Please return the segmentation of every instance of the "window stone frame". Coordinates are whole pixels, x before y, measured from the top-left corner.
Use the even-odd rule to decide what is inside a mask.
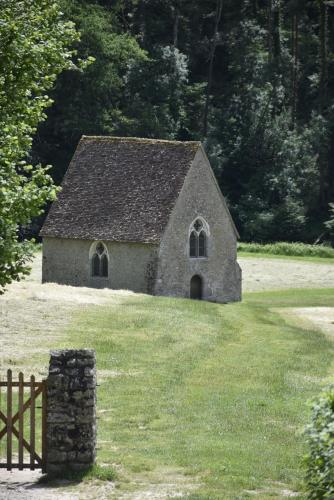
[[[190,260],[207,260],[209,257],[209,249],[210,229],[208,224],[205,219],[201,216],[197,216],[192,222],[189,227],[188,235],[187,250],[187,255]],[[199,236],[203,230],[205,237],[205,256],[198,256],[200,255],[192,256],[191,253],[191,248],[190,241],[192,233],[195,233],[197,238],[197,246],[199,251]],[[199,231],[195,227],[196,221],[200,221],[202,226]]]
[[[89,253],[89,274],[90,278],[98,280],[108,280],[110,276],[110,261],[109,254],[107,246],[104,242],[99,240],[92,243]],[[97,275],[96,276],[93,272],[93,259],[95,255],[99,255],[100,262],[100,266],[102,266],[101,259],[104,256],[108,257],[107,258],[107,269],[108,273],[107,276]],[[101,255],[98,254],[97,249],[99,245],[103,245],[103,251]]]

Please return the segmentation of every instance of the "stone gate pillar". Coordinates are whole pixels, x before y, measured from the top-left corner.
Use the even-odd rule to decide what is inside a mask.
[[[80,350],[57,350],[51,352],[48,378],[47,383],[47,430],[46,473],[53,475],[60,475],[65,471],[82,471],[94,464],[96,455],[96,364],[95,351],[87,349]]]

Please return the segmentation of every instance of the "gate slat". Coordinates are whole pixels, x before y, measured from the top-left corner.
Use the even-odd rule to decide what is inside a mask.
[[[31,399],[30,408],[30,469],[33,470],[35,469],[34,464],[35,466],[34,452],[35,454],[35,377],[32,375],[30,379],[30,401]]]
[[[1,422],[2,410],[1,412],[2,401],[1,386],[0,387],[0,420]],[[1,448],[2,444],[0,441],[0,454],[1,452]],[[0,383],[1,381],[1,374],[0,376]],[[1,438],[0,436],[0,440],[1,442]]]
[[[41,465],[42,463],[41,457],[36,453],[36,451],[35,450],[34,457],[36,462]],[[30,454],[30,446],[28,442],[24,439],[23,440],[23,445],[27,450]],[[18,440],[19,434],[16,428],[13,425],[12,430],[12,432]]]
[[[11,471],[12,467],[12,371],[8,368],[7,375],[7,470]]]
[[[42,402],[42,472],[46,472],[45,463],[46,465],[47,443],[46,439],[47,425],[47,401],[46,380],[43,380]]]
[[[19,468],[19,464],[18,463],[12,462],[12,469],[17,469]],[[23,465],[23,469],[30,469],[30,463],[24,463]],[[0,463],[0,469],[5,469],[7,468],[7,464],[5,463]],[[10,497],[5,497],[6,499]],[[39,468],[41,469],[41,465]]]
[[[19,386],[19,382],[17,381],[12,381],[12,387],[17,387]],[[7,382],[1,381],[0,382],[0,387],[7,387]],[[35,382],[35,386],[37,387],[41,387],[43,386],[43,382]],[[30,381],[28,382],[24,382],[24,387],[30,387]]]
[[[19,372],[19,392],[18,403],[19,425],[19,433],[18,446],[19,470],[23,470],[23,463],[24,457],[23,450],[24,416],[23,410],[24,388],[24,376],[22,372]]]

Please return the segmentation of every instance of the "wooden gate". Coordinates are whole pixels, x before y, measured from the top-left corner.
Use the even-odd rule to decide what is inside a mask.
[[[15,468],[22,470],[26,468],[32,469],[41,468],[44,472],[45,468],[46,448],[46,381],[36,382],[34,375],[31,376],[29,381],[25,383],[23,372],[19,373],[19,381],[13,381],[12,376],[12,370],[7,370],[7,381],[0,381],[0,423],[4,424],[2,430],[0,425],[0,468],[5,468],[8,470]],[[17,440],[17,454],[13,451],[16,447],[13,448],[13,435]],[[38,407],[36,404],[37,398],[41,403]],[[6,441],[5,447],[1,446]],[[26,454],[29,459],[24,459]],[[1,461],[5,458],[5,462]]]

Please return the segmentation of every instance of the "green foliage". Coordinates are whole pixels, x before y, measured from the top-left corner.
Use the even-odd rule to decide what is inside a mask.
[[[40,214],[46,202],[55,198],[56,191],[47,170],[40,165],[34,166],[29,162],[28,156],[32,142],[32,138],[40,122],[45,119],[45,110],[52,102],[47,93],[52,87],[59,73],[64,69],[71,69],[75,66],[72,61],[73,51],[68,48],[74,41],[78,41],[78,36],[72,23],[64,20],[57,4],[50,0],[4,0],[1,5],[0,42],[0,62],[1,66],[0,85],[0,263],[0,294],[4,289],[5,285],[29,272],[26,265],[33,251],[29,243],[18,244],[18,234],[19,226],[26,226],[36,216]]]
[[[215,148],[211,155],[213,162],[230,201],[232,210],[241,230],[242,237],[247,240],[269,241],[287,239],[293,241],[303,237],[307,220],[307,212],[313,209],[318,197],[314,196],[319,190],[319,172],[317,166],[317,148],[324,130],[322,117],[313,115],[309,126],[293,127],[291,112],[287,105],[287,90],[283,85],[272,82],[267,60],[260,49],[265,43],[265,32],[253,21],[241,21],[240,25],[230,35],[230,71],[234,76],[232,87],[233,93],[221,115],[216,114],[216,126],[208,143],[209,149]],[[216,143],[221,144],[217,150]]]
[[[127,127],[120,132],[125,134],[170,139],[178,138],[181,128],[189,128],[186,123],[188,119],[185,104],[187,93],[193,91],[193,98],[199,97],[195,90],[188,87],[188,58],[176,48],[171,46],[156,46],[149,61],[140,61],[139,64],[131,67],[128,76],[128,85],[126,90],[127,108],[127,113],[132,123],[131,127]]]
[[[307,470],[306,481],[308,494],[308,498],[313,499],[330,499],[334,497],[334,386],[331,386],[322,392],[320,396],[313,404],[311,422],[307,427],[305,431],[309,451],[306,458]]]
[[[290,256],[307,257],[334,258],[334,249],[328,246],[322,245],[313,245],[300,243],[280,242],[270,244],[248,243],[242,243],[244,242],[238,244],[238,251],[251,253],[255,253]]]
[[[34,150],[38,152],[38,156],[44,163],[52,162],[54,166],[53,176],[56,181],[60,181],[82,134],[91,135],[125,134],[137,126],[136,118],[127,113],[128,105],[127,99],[130,69],[149,61],[146,53],[133,35],[120,29],[117,17],[118,9],[105,8],[95,2],[69,1],[62,1],[65,16],[74,22],[81,34],[81,40],[76,45],[79,58],[94,57],[95,61],[85,72],[64,72],[58,80],[55,90],[52,95],[55,102],[49,112],[48,120],[40,127],[38,139],[35,141]]]
[[[326,227],[329,231],[330,235],[332,239],[332,243],[334,243],[334,203],[330,203],[329,205],[330,213],[330,219],[324,223]]]

